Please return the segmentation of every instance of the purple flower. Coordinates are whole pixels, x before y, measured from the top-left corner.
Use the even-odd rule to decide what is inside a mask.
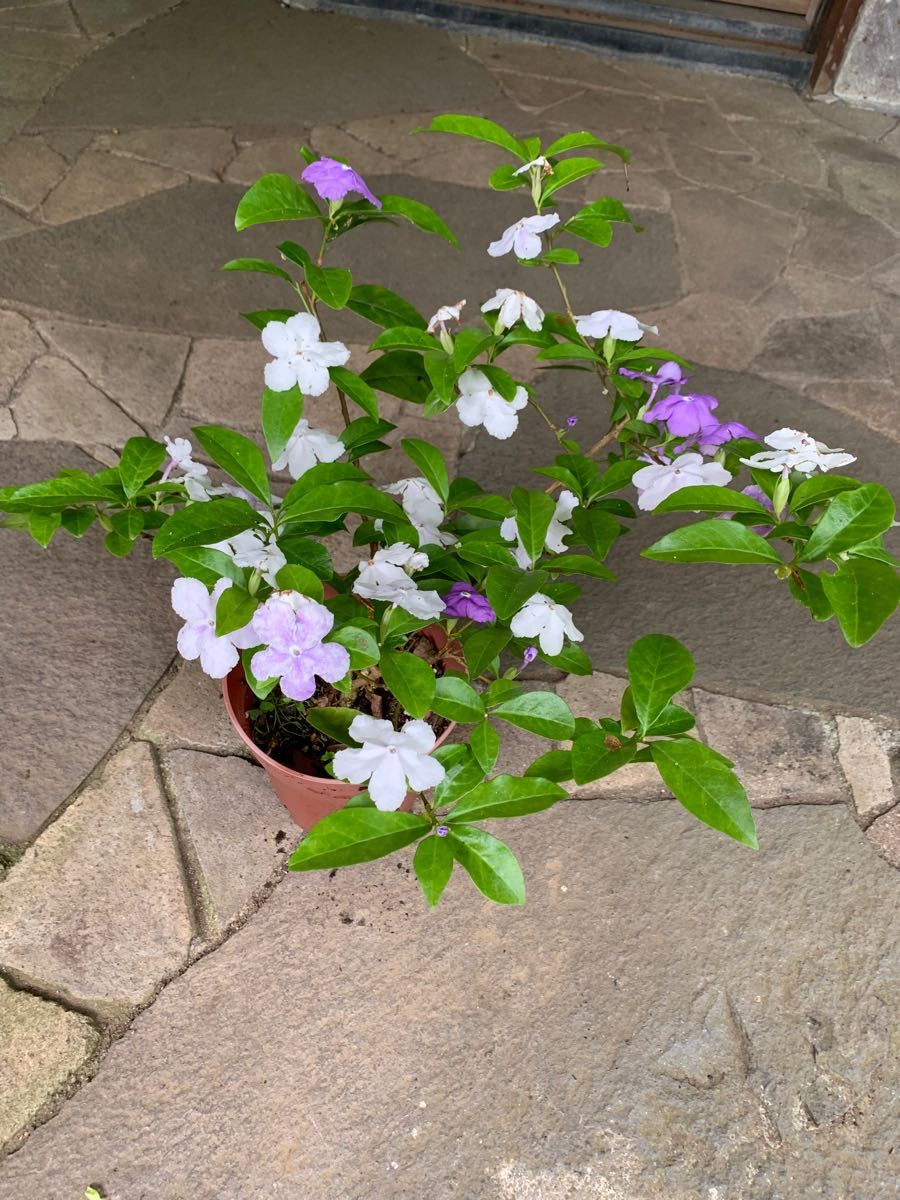
[[[538,656],[538,649],[533,646],[529,646],[524,651],[522,667],[523,669],[530,665]]]
[[[448,825],[442,824],[437,826],[435,831],[438,836],[445,837],[450,833],[450,829]]]
[[[311,184],[322,199],[333,201],[343,200],[351,192],[362,196],[377,208],[382,208],[381,201],[373,194],[359,174],[348,165],[328,157],[322,157],[307,166],[300,176],[302,180]]]
[[[566,425],[570,428],[574,428],[578,423],[578,417],[573,415],[566,418]]]
[[[731,440],[738,438],[749,438],[758,440],[753,431],[740,422],[730,422],[722,424],[715,424],[704,426],[700,429],[696,439],[700,452],[705,455],[713,455],[717,448]]]
[[[479,624],[493,623],[496,619],[496,614],[487,599],[472,589],[470,585],[462,581],[458,581],[452,585],[450,590],[443,598],[445,606],[444,615],[452,617],[467,619]]]
[[[640,379],[650,385],[649,403],[652,404],[660,387],[667,386],[679,386],[688,380],[690,376],[683,373],[679,364],[673,361],[668,361],[661,364],[655,373],[649,372],[635,371],[625,368],[620,368],[619,373],[629,378]]]
[[[333,684],[347,674],[350,664],[349,654],[343,646],[335,643],[323,644],[322,639],[331,630],[334,620],[333,614],[320,603],[297,592],[276,592],[257,610],[251,623],[258,644],[265,643],[266,647],[255,654],[251,662],[252,673],[261,680],[279,677],[282,693],[292,699],[300,701],[310,698],[316,690],[316,675]]]
[[[646,411],[644,419],[648,421],[665,422],[670,433],[679,436],[685,436],[698,433],[703,428],[716,424],[711,411],[718,407],[718,400],[710,395],[698,393],[674,393],[658,401]]]
[[[749,485],[741,490],[743,494],[759,502],[761,505],[774,514],[774,506],[771,500],[761,488],[757,485]],[[755,532],[763,537],[775,527],[770,524],[763,524],[749,527]]]

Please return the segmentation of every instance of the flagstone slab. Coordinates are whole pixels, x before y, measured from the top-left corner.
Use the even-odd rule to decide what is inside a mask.
[[[792,254],[792,260],[849,279],[855,279],[898,253],[898,238],[879,221],[859,211],[843,200],[829,194],[815,197],[803,212],[804,235],[798,242]]]
[[[158,984],[185,962],[193,929],[173,825],[149,746],[134,742],[113,756],[101,773],[10,869],[0,888],[4,919],[0,931],[0,964],[81,1003],[91,1005],[137,1005],[149,999]]]
[[[102,152],[86,151],[77,161],[61,184],[52,192],[42,206],[41,213],[44,220],[53,225],[65,224],[136,200],[157,191],[178,186],[185,182],[186,175],[167,168]]]
[[[895,805],[900,797],[895,789],[893,779],[893,764],[897,754],[898,738],[896,732],[884,729],[862,718],[840,715],[836,719],[839,742],[838,759],[850,787],[855,808],[861,823],[867,824]]]
[[[4,1080],[0,1096],[0,1148],[31,1121],[50,1098],[75,1077],[96,1048],[99,1038],[97,1031],[87,1018],[29,993],[15,990],[0,979],[0,1077]]]
[[[894,1190],[898,1068],[892,1044],[897,988],[900,877],[873,853],[846,810],[785,809],[760,814],[760,852],[754,853],[704,829],[676,806],[563,802],[525,822],[495,823],[523,860],[530,898],[524,910],[504,909],[481,902],[468,879],[454,877],[438,909],[427,911],[404,851],[383,862],[327,874],[287,876],[268,905],[225,945],[173,982],[108,1055],[96,1076],[5,1165],[0,1177],[1,1200],[68,1200],[90,1178],[114,1200],[141,1194],[177,1197],[188,1179],[195,1200],[289,1194],[380,1200],[461,1195],[470,1200],[574,1196],[706,1200],[710,1188],[748,1200],[817,1194],[888,1199]]]
[[[34,226],[17,212],[0,203],[0,240],[17,237],[34,229]]]
[[[67,65],[50,59],[38,60],[12,53],[5,46],[0,52],[0,98],[19,102],[38,101],[61,79],[68,69]]]
[[[0,754],[0,840],[22,843],[33,836],[49,816],[71,794],[105,754],[173,657],[178,621],[169,606],[172,571],[160,562],[152,562],[147,546],[139,545],[128,559],[114,559],[105,551],[99,531],[91,530],[81,541],[59,532],[46,551],[20,530],[1,530],[3,571],[0,575],[0,606],[4,628],[4,669],[0,674],[0,707],[4,714],[5,737]],[[2,446],[2,485],[30,483],[48,477],[62,466],[93,471],[99,466],[76,448],[56,444],[12,442]]]
[[[66,161],[39,138],[31,137],[18,137],[0,147],[0,198],[27,213],[33,211],[67,171]]]
[[[73,0],[73,6],[77,12],[80,20],[87,32],[94,35],[107,34],[117,35],[145,22],[176,6],[179,0],[77,0]]]
[[[71,363],[54,355],[45,355],[34,364],[16,387],[12,407],[20,437],[24,440],[35,441],[55,440],[82,443],[101,441],[112,446],[121,446],[129,437],[143,435],[143,429],[82,375]]]
[[[33,360],[44,353],[45,345],[26,318],[15,312],[0,310],[0,400],[4,401],[8,399],[13,387]]]
[[[76,35],[80,32],[74,17],[71,5],[65,0],[28,4],[17,4],[0,8],[0,28],[47,30]]]
[[[787,318],[776,321],[769,330],[752,365],[758,372],[797,376],[803,379],[852,380],[863,378],[884,379],[889,377],[887,360],[877,324],[867,315],[852,315]]]
[[[868,839],[882,857],[894,867],[900,868],[900,807],[895,806],[892,810],[877,818],[869,827],[866,833]]]
[[[197,662],[182,662],[177,672],[155,699],[136,726],[136,736],[146,739],[165,749],[190,748],[217,754],[246,754],[246,748],[235,732],[225,711],[220,682],[204,674]]]
[[[169,167],[209,180],[218,180],[235,154],[235,147],[229,130],[212,128],[151,128],[135,131],[99,135],[95,141],[96,148]]]

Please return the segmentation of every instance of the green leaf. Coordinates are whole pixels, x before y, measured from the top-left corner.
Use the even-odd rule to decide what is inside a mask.
[[[146,510],[126,509],[112,515],[110,519],[115,532],[132,543],[140,535],[144,528],[144,519]]]
[[[436,234],[454,246],[458,245],[456,237],[440,217],[428,206],[418,201],[405,197],[393,195],[381,195],[382,214],[401,216],[423,231]]]
[[[609,221],[601,217],[595,216],[576,216],[569,219],[563,227],[564,231],[605,249],[610,243],[613,236],[613,228]]]
[[[571,754],[572,775],[577,785],[582,785],[606,777],[632,760],[637,749],[633,741],[625,741],[598,729],[579,735],[573,742]]]
[[[846,640],[851,646],[858,647],[868,642],[885,621],[892,615],[900,601],[900,580],[894,567],[874,560],[856,558],[843,563],[835,574],[824,574],[819,576],[827,598],[832,606]]]
[[[553,165],[553,172],[545,178],[541,199],[542,206],[554,194],[559,190],[580,179],[602,169],[603,165],[598,159],[583,157],[575,157],[561,161]]]
[[[315,488],[321,488],[327,484],[350,482],[366,483],[369,477],[362,469],[347,463],[333,462],[331,463],[318,463],[304,472],[294,483],[283,498],[280,513],[287,516],[288,521],[292,519],[290,511],[295,502]]]
[[[348,396],[370,417],[375,420],[379,419],[378,399],[374,391],[359,375],[343,367],[330,367],[329,372],[330,376],[336,387]]]
[[[495,530],[477,530],[463,536],[456,544],[455,551],[463,561],[477,565],[487,567],[497,564],[513,568],[517,565],[511,550],[499,541]]]
[[[430,383],[421,354],[407,351],[389,351],[369,365],[362,373],[363,380],[372,388],[414,403],[424,403],[430,390]]]
[[[695,716],[686,709],[676,704],[667,704],[655,721],[648,728],[647,733],[656,736],[676,736],[688,732],[696,726]]]
[[[525,885],[520,865],[508,847],[486,831],[465,824],[454,826],[446,840],[450,843],[454,858],[469,874],[479,891],[494,902],[506,904],[525,904]]]
[[[557,749],[546,752],[529,765],[524,774],[529,778],[534,777],[551,780],[555,782],[565,782],[573,779],[572,750]]]
[[[588,347],[579,343],[567,342],[563,343],[557,343],[542,350],[535,356],[538,361],[549,361],[574,358],[594,362],[600,361],[595,352]]]
[[[220,578],[229,578],[243,587],[244,581],[244,574],[241,568],[237,567],[232,558],[221,551],[201,545],[170,552],[166,556],[176,567],[182,575],[198,579],[211,589]]]
[[[627,163],[631,158],[631,153],[626,149],[598,138],[585,130],[564,135],[555,141],[545,149],[544,154],[548,157],[559,154],[572,149],[583,148],[595,148],[613,153]]]
[[[571,523],[574,537],[573,544],[584,544],[601,560],[605,558],[613,544],[622,533],[622,526],[611,514],[597,508],[589,508],[579,505],[572,514]]]
[[[251,595],[242,588],[233,584],[223,591],[216,604],[216,635],[220,637],[242,628],[250,622],[259,604],[259,598]]]
[[[442,453],[433,445],[423,440],[414,438],[403,438],[400,443],[402,450],[419,468],[426,479],[446,505],[449,491],[449,481],[447,469]]]
[[[516,523],[519,539],[532,565],[542,555],[549,526],[555,515],[556,505],[555,499],[543,491],[533,491],[514,486],[511,493],[511,498],[516,507]]]
[[[504,163],[493,171],[489,177],[488,182],[490,187],[495,190],[512,190],[529,185],[528,175],[516,175],[516,167],[512,164]]]
[[[760,516],[768,523],[772,523],[772,513],[756,500],[730,488],[708,485],[683,487],[665,499],[653,510],[654,514],[673,512],[700,511],[705,512],[745,512]]]
[[[242,312],[241,315],[258,330],[262,330],[269,322],[274,321],[284,322],[294,315],[295,311],[291,309],[265,309],[251,312]]]
[[[474,758],[485,773],[489,772],[493,769],[500,751],[501,741],[499,735],[489,721],[485,719],[475,726],[471,731],[468,737],[468,745]]]
[[[446,767],[446,774],[435,790],[433,806],[439,808],[452,804],[483,780],[485,772],[466,746],[440,747],[435,752]],[[452,751],[452,757],[445,757],[440,751]],[[457,756],[456,751],[462,751]]]
[[[335,267],[321,267],[311,263],[305,269],[306,281],[316,297],[330,308],[338,310],[346,308],[352,289],[352,273],[347,269]]]
[[[860,487],[860,481],[849,477],[829,474],[811,476],[803,480],[792,493],[789,504],[792,511],[799,512],[807,508],[823,504],[833,497],[844,491],[855,490]],[[767,471],[762,473],[771,480],[773,474]]]
[[[496,627],[486,627],[467,631],[460,636],[463,645],[466,664],[471,678],[476,678],[484,672],[497,657],[512,637],[508,630]]]
[[[389,328],[395,326],[410,326],[422,329],[426,328],[426,320],[409,302],[390,290],[376,285],[356,285],[352,289],[346,306],[358,315],[383,328]]]
[[[435,694],[436,684],[433,668],[421,658],[409,652],[393,652],[382,654],[379,667],[386,686],[408,714],[419,719],[424,718],[431,708]]]
[[[281,510],[282,517],[294,521],[315,522],[332,520],[354,513],[391,520],[402,519],[403,513],[397,504],[382,492],[366,484],[351,482],[338,482],[314,487],[292,500],[289,506],[285,503]]]
[[[456,675],[449,674],[437,679],[432,704],[433,711],[455,722],[469,723],[479,721],[484,717],[484,704],[481,698],[468,682]]]
[[[560,740],[573,737],[574,729],[574,718],[568,706],[562,698],[552,692],[532,691],[505,701],[493,710],[492,715],[542,737]]]
[[[424,836],[430,829],[430,823],[419,815],[402,812],[386,812],[368,808],[345,808],[329,815],[315,824],[289,860],[289,870],[306,871],[320,869],[335,869],[378,859],[394,852]]]
[[[727,767],[717,753],[701,743],[693,740],[653,742],[650,747],[653,759],[665,784],[684,807],[702,822],[736,840],[753,848],[758,846],[752,810],[743,787],[731,768]]]
[[[262,428],[269,455],[273,462],[279,458],[302,416],[304,398],[295,384],[288,391],[276,392],[267,387],[264,388],[261,407]]]
[[[67,507],[75,503],[83,503],[116,500],[116,492],[114,488],[79,471],[77,474],[65,475],[15,489],[10,497],[4,500],[2,506],[5,511],[53,510]]]
[[[370,350],[381,350],[404,349],[427,352],[432,352],[440,349],[440,344],[432,335],[421,329],[414,326],[405,326],[395,325],[383,331],[371,344]]]
[[[413,861],[413,866],[416,876],[428,903],[432,908],[437,904],[451,876],[454,862],[454,856],[447,837],[433,835],[422,840],[417,847]]]
[[[323,733],[335,742],[350,746],[359,745],[349,733],[350,726],[355,718],[359,714],[357,710],[352,708],[308,705],[304,713],[304,717],[308,724]]]
[[[208,425],[191,427],[193,432],[214,462],[229,474],[236,482],[265,503],[270,503],[271,495],[264,458],[259,448],[245,436],[225,427]]]
[[[252,185],[239,202],[235,216],[235,228],[239,231],[257,224],[287,220],[300,220],[314,218],[322,219],[322,214],[308,193],[290,176],[278,173],[265,174]]]
[[[796,567],[788,581],[789,589],[793,597],[807,608],[815,620],[820,621],[828,620],[834,615],[834,611],[824,589],[822,581],[824,577]]]
[[[77,538],[82,537],[92,525],[96,518],[95,512],[88,508],[71,508],[60,511],[62,528]]]
[[[137,495],[143,485],[162,465],[167,455],[165,446],[161,443],[145,437],[135,437],[127,440],[123,448],[119,465],[119,474],[126,496],[130,499]]]
[[[279,277],[293,284],[291,276],[282,268],[266,260],[255,258],[238,258],[229,261],[220,268],[223,271],[244,271],[264,273]]]
[[[206,546],[230,538],[247,529],[254,528],[259,521],[259,514],[244,500],[233,497],[222,497],[205,502],[192,504],[171,515],[153,539],[153,557],[167,556],[169,552],[190,547]]]
[[[591,675],[593,671],[591,660],[587,654],[579,645],[569,644],[557,655],[548,655],[541,652],[541,658],[553,666],[570,674],[585,676]]]
[[[62,522],[62,513],[57,510],[52,511],[34,511],[28,515],[28,531],[34,540],[43,547],[46,548]]]
[[[579,264],[581,260],[579,255],[575,250],[565,247],[555,247],[544,251],[540,257],[540,261],[568,265],[575,265]]]
[[[302,267],[305,273],[305,268],[313,263],[312,255],[302,246],[292,241],[286,241],[279,244],[277,248],[283,257],[292,262]]]
[[[641,638],[629,648],[627,660],[632,697],[642,735],[653,725],[673,697],[690,683],[695,671],[694,660],[686,648],[674,638],[664,635],[652,634]]]
[[[506,621],[519,611],[531,596],[544,589],[550,578],[549,574],[544,570],[528,571],[497,565],[489,569],[486,582],[486,590],[489,602],[500,620]]]
[[[891,527],[895,513],[895,504],[889,492],[879,484],[866,484],[851,491],[844,491],[834,497],[818,522],[800,557],[803,561],[816,561],[852,548],[881,534]]]
[[[380,650],[377,640],[370,631],[351,625],[347,625],[336,631],[328,640],[344,646],[350,654],[350,670],[360,670],[378,663],[380,655]]]
[[[499,775],[478,785],[462,797],[445,819],[451,825],[458,821],[470,822],[488,819],[517,817],[545,810],[566,796],[565,790],[556,783],[542,778],[521,778],[508,775]]]
[[[576,217],[601,217],[610,221],[624,223],[632,223],[632,219],[627,209],[620,200],[610,197],[604,197],[586,204],[576,213]],[[649,348],[642,351],[645,355],[650,353]]]
[[[526,152],[521,142],[496,122],[479,117],[460,114],[444,114],[433,118],[430,124],[414,132],[445,132],[496,145],[505,149],[523,162],[528,162],[530,157]]]
[[[616,579],[615,574],[608,568],[590,556],[577,554],[564,554],[556,557],[544,564],[547,570],[554,573],[565,573],[580,574],[595,578],[611,581]]]
[[[665,536],[641,554],[646,558],[667,562],[769,563],[779,565],[783,562],[773,547],[760,536],[747,527],[737,523],[719,519],[711,519],[681,528]]]
[[[288,563],[279,570],[276,577],[277,588],[287,591],[295,591],[301,594],[312,598],[321,603],[324,598],[324,589],[322,581],[312,570],[305,566],[292,563]]]

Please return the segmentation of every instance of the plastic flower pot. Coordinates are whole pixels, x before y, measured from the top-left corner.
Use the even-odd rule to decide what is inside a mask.
[[[320,819],[344,807],[352,797],[364,791],[363,787],[326,777],[306,774],[290,768],[278,762],[258,747],[252,739],[247,712],[257,701],[246,681],[240,662],[222,681],[222,691],[226,710],[232,725],[255,759],[264,769],[278,798],[301,828],[308,829]],[[439,625],[423,630],[439,650],[447,644],[447,634]],[[452,721],[435,742],[435,748],[447,740],[455,727]],[[414,794],[409,792],[400,808],[406,812],[413,806]],[[458,659],[445,658],[445,665],[452,669],[463,669]],[[456,651],[456,645],[451,645],[451,653]]]

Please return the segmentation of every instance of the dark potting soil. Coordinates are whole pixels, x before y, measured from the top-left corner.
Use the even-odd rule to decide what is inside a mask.
[[[280,764],[304,774],[326,778],[330,777],[322,761],[344,746],[307,722],[303,714],[308,707],[352,707],[355,711],[390,721],[398,731],[410,719],[396,699],[381,685],[357,692],[352,705],[348,705],[348,697],[321,680],[311,700],[300,703],[285,697],[277,687],[264,702],[257,700],[247,713],[250,734],[256,746]],[[435,661],[435,649],[429,638],[419,631],[410,636],[404,649],[432,663],[436,676],[444,675],[444,664],[439,658]],[[439,738],[450,723],[447,719],[430,713],[425,719]]]

